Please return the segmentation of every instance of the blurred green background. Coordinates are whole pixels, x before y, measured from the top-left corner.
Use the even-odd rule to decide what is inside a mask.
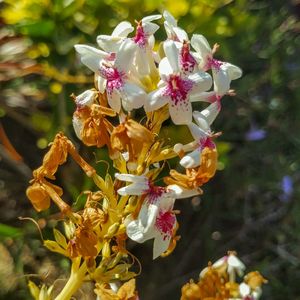
[[[29,275],[38,282],[52,283],[57,277],[64,278],[70,265],[67,260],[47,251],[42,247],[39,234],[32,222],[17,219],[21,216],[34,217],[43,229],[44,238],[51,237],[51,230],[56,225],[55,210],[40,214],[35,213],[25,195],[25,190],[31,177],[31,170],[39,166],[48,144],[59,130],[63,131],[73,140],[83,156],[93,162],[95,156],[102,159],[106,154],[104,150],[87,149],[80,144],[72,130],[71,121],[74,105],[69,96],[72,92],[78,94],[93,85],[93,77],[76,56],[73,45],[77,43],[86,43],[96,46],[95,38],[99,34],[109,34],[119,22],[126,19],[133,23],[135,19],[167,9],[179,20],[179,25],[187,30],[190,35],[194,32],[204,34],[212,45],[215,41],[221,45],[218,57],[241,67],[245,73],[242,78],[232,83],[232,87],[237,91],[237,96],[224,98],[222,112],[213,126],[214,130],[224,132],[217,142],[220,155],[219,172],[205,187],[203,196],[192,201],[178,201],[176,208],[182,210],[179,218],[181,239],[174,253],[169,257],[152,261],[152,241],[142,245],[130,244],[130,249],[141,261],[143,269],[137,283],[141,299],[179,299],[181,286],[191,278],[197,278],[199,272],[208,262],[224,255],[227,250],[236,250],[250,271],[257,269],[270,281],[264,288],[263,299],[300,299],[300,205],[299,201],[300,161],[300,62],[299,57],[300,35],[300,0],[175,0],[146,0],[142,1],[130,0],[1,0],[0,5],[0,84],[1,88],[0,113],[0,299],[30,299],[25,283]],[[69,161],[59,170],[58,181],[65,191],[64,198],[70,203],[76,200],[81,190],[94,188],[73,162]],[[78,299],[95,299],[87,292],[79,294]],[[158,41],[166,38],[162,27],[156,34]],[[99,172],[105,172],[106,165],[98,164]],[[7,137],[16,149],[17,154],[10,148]],[[172,127],[168,127],[169,134],[176,135]]]

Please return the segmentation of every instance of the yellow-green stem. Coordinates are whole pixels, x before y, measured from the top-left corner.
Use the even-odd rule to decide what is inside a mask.
[[[72,269],[70,277],[68,281],[61,292],[60,293],[55,299],[56,300],[67,300],[71,299],[71,298],[81,286],[84,280],[87,271],[87,267],[85,262],[83,262],[83,263],[80,267],[80,268],[75,271]]]

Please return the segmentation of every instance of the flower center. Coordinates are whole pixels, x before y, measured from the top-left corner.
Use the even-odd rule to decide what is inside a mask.
[[[146,193],[147,193],[147,200],[148,204],[151,204],[156,203],[159,198],[165,193],[165,187],[155,186],[150,183],[149,184],[149,188]]]
[[[170,97],[174,105],[180,105],[184,104],[187,105],[187,99],[189,91],[191,90],[193,86],[193,82],[191,80],[182,78],[178,75],[171,75],[167,81],[167,85],[164,92],[164,95]]]
[[[133,36],[133,40],[139,47],[144,48],[146,46],[147,42],[147,35],[145,33],[142,25],[141,22],[139,22],[136,29],[136,34],[134,38]]]
[[[193,71],[195,66],[197,63],[194,57],[191,55],[190,50],[188,43],[184,41],[183,46],[180,53],[180,63],[184,72],[187,73],[187,72],[191,72]]]
[[[217,71],[219,71],[223,63],[224,62],[222,62],[211,57],[208,57],[207,60],[207,62],[204,68],[206,70],[213,69]]]
[[[176,219],[174,214],[170,211],[160,211],[155,224],[157,228],[161,233],[163,236],[163,238],[164,240],[172,236],[172,232]]]
[[[102,65],[100,68],[100,75],[107,79],[106,88],[108,93],[110,94],[112,93],[114,89],[120,89],[123,85],[124,84],[123,80],[125,76],[125,74],[124,73],[119,71],[115,68],[109,65],[103,64]]]
[[[214,142],[213,141],[210,137],[208,137],[200,139],[199,144],[200,149],[203,150],[204,148],[208,148],[212,150],[216,148],[214,147],[216,147]]]

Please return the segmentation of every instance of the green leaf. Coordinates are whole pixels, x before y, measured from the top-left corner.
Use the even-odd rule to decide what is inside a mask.
[[[7,237],[13,238],[17,237],[23,234],[22,230],[18,228],[3,224],[0,224],[0,238],[9,238]]]
[[[55,28],[55,23],[51,20],[42,20],[32,23],[28,23],[24,25],[20,25],[19,28],[22,34],[27,35],[34,37],[49,37],[53,32]]]

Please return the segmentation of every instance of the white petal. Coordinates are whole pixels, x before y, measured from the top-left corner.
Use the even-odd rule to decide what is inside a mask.
[[[228,265],[241,270],[245,270],[246,268],[246,267],[242,262],[240,259],[238,259],[236,255],[231,255],[233,254],[229,255],[228,260]]]
[[[194,196],[196,196],[200,194],[199,190],[197,189],[188,190],[183,188],[178,185],[174,185],[176,184],[167,186],[167,189],[170,189],[175,192],[175,198],[177,199],[190,198]]]
[[[184,167],[185,168],[194,168],[199,166],[201,162],[201,150],[199,146],[198,148],[193,151],[190,153],[184,156],[180,161],[180,165]]]
[[[166,10],[163,12],[163,16],[166,21],[171,25],[173,26],[177,26],[177,20]]]
[[[154,226],[158,212],[158,207],[155,205],[149,204],[151,205],[143,204],[142,206],[137,220],[135,220],[127,224],[126,229],[126,230],[128,237],[135,241],[142,243],[145,241],[154,237],[156,233]]]
[[[163,44],[164,51],[174,73],[180,72],[179,71],[179,52],[174,41],[168,40]]]
[[[168,97],[164,96],[163,93],[163,89],[158,89],[148,94],[148,98],[145,103],[144,108],[146,112],[149,112],[154,111],[158,109],[168,103]]]
[[[119,37],[115,37],[107,35],[99,35],[97,38],[97,42],[100,48],[101,47],[104,51],[109,52],[116,53],[119,49],[123,40],[123,38]]]
[[[152,35],[159,29],[159,25],[152,23],[145,23],[144,25],[143,23],[143,27],[144,33],[148,36]]]
[[[206,64],[207,58],[213,57],[212,56],[212,50],[206,38],[202,35],[198,34],[194,34],[191,39],[191,44],[195,51],[199,53],[202,60],[202,67]]]
[[[216,118],[220,111],[218,102],[213,102],[215,103],[210,104],[207,108],[201,111],[201,113],[196,111],[193,114],[193,116],[195,120],[201,128],[203,125],[203,119],[204,119],[206,123],[210,126]],[[205,130],[204,127],[203,129]]]
[[[138,71],[141,76],[145,76],[149,74],[150,73],[150,69],[149,65],[148,60],[146,49],[138,47],[137,48],[135,59],[136,64],[137,68]]]
[[[161,18],[163,16],[159,14],[155,14],[157,15],[153,15],[147,16],[143,18],[142,19],[142,24],[144,23],[151,22],[155,20],[157,20]]]
[[[162,235],[158,234],[155,238],[154,240],[153,251],[153,260],[160,256],[160,255],[168,249],[170,242],[171,237],[164,238]]]
[[[146,192],[149,188],[148,184],[140,183],[133,183],[129,185],[121,188],[117,191],[119,195],[125,196],[134,195],[142,195],[146,193]]]
[[[121,108],[121,98],[120,94],[118,90],[115,89],[111,92],[113,93],[108,93],[108,103],[111,108],[116,112],[119,113]]]
[[[190,90],[190,95],[196,95],[201,93],[210,89],[212,85],[212,80],[211,76],[207,72],[203,72],[199,71],[200,72],[197,72],[188,76],[189,79],[193,81],[193,87],[191,91]]]
[[[143,106],[147,99],[147,95],[144,90],[135,84],[129,83],[125,83],[122,89],[122,103],[125,110],[130,111],[139,108]]]
[[[227,263],[228,256],[225,256],[221,258],[216,261],[212,266],[215,268],[221,267],[222,266],[226,263]]]
[[[167,34],[167,36],[170,40],[172,38],[174,34],[173,31],[173,26],[171,25],[166,21],[164,23],[165,30]]]
[[[243,282],[243,284],[242,282],[239,286],[239,291],[242,297],[245,297],[250,295],[251,291],[251,289],[249,285]]]
[[[112,36],[117,37],[127,37],[129,33],[133,32],[134,31],[134,27],[132,26],[130,22],[126,21],[122,21],[122,22],[118,24],[115,28],[112,33]]]
[[[188,124],[189,129],[194,139],[197,141],[206,137],[207,137],[207,135],[205,131],[201,128],[193,123],[189,123],[191,124]]]
[[[107,80],[104,78],[100,76],[96,75],[96,79],[97,85],[99,92],[103,94],[105,92]]]
[[[142,243],[146,240],[144,237],[144,235],[140,228],[139,223],[137,220],[133,220],[135,221],[131,221],[126,227],[126,232],[129,238],[137,242]]]
[[[161,77],[162,80],[165,81],[169,78],[167,77],[174,73],[173,69],[167,57],[165,57],[160,61],[159,66],[159,73]]]
[[[214,89],[216,92],[216,94],[221,96],[226,94],[230,88],[230,81],[231,81],[226,69],[222,68],[218,69],[220,70],[212,69],[212,70],[214,82]]]
[[[226,69],[229,76],[231,80],[235,80],[241,77],[242,75],[242,70],[238,67],[232,64],[225,62],[224,61],[221,67],[222,68]]]
[[[178,125],[187,124],[191,123],[192,119],[192,106],[190,102],[188,101],[183,102],[185,103],[179,102],[177,105],[172,102],[172,100],[169,100],[169,110],[171,118],[174,124]]]
[[[119,70],[124,71],[122,72],[128,73],[128,72],[132,66],[133,58],[135,53],[136,47],[135,43],[130,39],[125,39],[122,43],[117,54],[116,53],[115,67]]]
[[[155,233],[155,229],[153,228],[159,211],[158,205],[152,204],[143,203],[141,210],[138,217],[140,224],[143,228],[143,231],[144,235],[151,236],[153,237]]]
[[[75,101],[77,106],[83,107],[84,106],[91,106],[94,102],[97,96],[97,92],[94,90],[86,90],[86,91],[76,97]]]
[[[82,139],[81,135],[81,131],[83,127],[83,123],[80,118],[76,115],[76,112],[73,116],[72,121],[73,127],[77,137],[81,140]]]
[[[80,56],[81,62],[94,72],[96,73],[99,72],[100,62],[100,61],[108,56],[109,55],[105,52],[100,50],[86,45],[79,45],[79,44],[74,46],[76,51]]]
[[[116,178],[121,181],[132,182],[138,183],[139,182],[148,182],[148,178],[147,177],[143,175],[139,175],[127,174],[115,173],[115,178]]]
[[[173,30],[180,42],[188,41],[189,40],[188,37],[187,33],[182,28],[178,27],[174,27]]]
[[[190,101],[193,102],[203,101],[204,102],[211,102],[211,98],[212,99],[216,97],[216,95],[215,91],[208,91],[210,92],[205,92],[197,93],[193,95],[190,96]]]

